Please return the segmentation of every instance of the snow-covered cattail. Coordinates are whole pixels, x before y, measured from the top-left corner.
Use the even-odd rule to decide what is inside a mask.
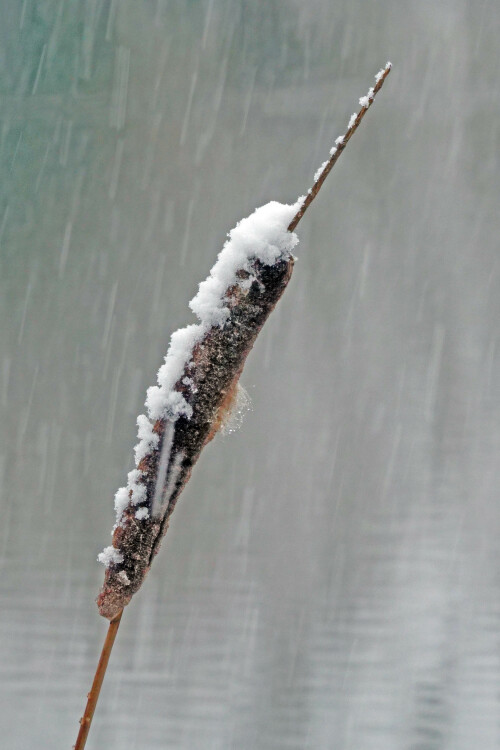
[[[174,332],[164,364],[158,372],[158,385],[148,389],[146,404],[148,415],[138,417],[138,443],[135,448],[136,468],[129,473],[127,486],[118,490],[115,497],[116,523],[111,544],[98,557],[106,567],[104,584],[97,600],[100,614],[111,620],[117,617],[141,585],[159,548],[178,497],[187,481],[204,445],[213,437],[221,421],[220,416],[233,396],[246,358],[260,330],[288,284],[294,264],[293,249],[299,241],[294,230],[373,101],[391,67],[389,62],[376,76],[376,85],[360,100],[361,110],[350,118],[346,133],[338,137],[328,159],[316,173],[312,188],[292,206],[273,202],[257,209],[232,230],[209,275],[189,305],[200,321]]]
[[[149,416],[141,415],[138,420],[139,442],[135,449],[136,469],[130,472],[127,486],[116,493],[115,504],[117,516],[112,544],[98,557],[106,566],[105,582],[98,600],[99,612],[112,620],[128,602],[140,586],[160,545],[176,502],[204,445],[213,437],[221,421],[220,416],[232,399],[246,358],[261,328],[282,294],[291,276],[294,260],[292,252],[299,238],[287,228],[304,201],[301,197],[293,206],[272,202],[258,209],[233,229],[208,278],[200,285],[198,293],[189,305],[201,321],[173,333],[165,363],[158,372],[158,385],[149,389],[146,404]]]
[[[233,399],[246,358],[259,332],[283,293],[290,279],[294,263],[293,250],[298,242],[294,230],[363,118],[390,71],[392,65],[388,63],[375,77],[375,85],[359,102],[362,108],[350,118],[346,132],[337,138],[328,158],[315,175],[313,185],[306,195],[290,206],[272,202],[258,209],[233,229],[211,272],[190,304],[200,322],[174,332],[164,364],[158,372],[158,385],[149,389],[146,402],[148,415],[142,415],[137,419],[139,441],[135,449],[136,468],[129,473],[127,486],[117,491],[115,498],[116,521],[111,544],[98,557],[106,567],[104,584],[97,600],[100,613],[111,621],[82,720],[74,750],[83,750],[85,744],[123,609],[141,585],[158,550],[177,500],[204,445],[209,442],[223,421],[224,413]]]

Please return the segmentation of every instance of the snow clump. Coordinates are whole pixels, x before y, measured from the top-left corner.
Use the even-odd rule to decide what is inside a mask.
[[[117,549],[112,546],[107,546],[98,556],[98,561],[108,567],[112,564],[118,564],[123,562],[123,556]]]

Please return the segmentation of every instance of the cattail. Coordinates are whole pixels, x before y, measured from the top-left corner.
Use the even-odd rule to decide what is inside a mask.
[[[376,76],[376,84],[360,101],[361,109],[351,117],[346,133],[337,138],[328,158],[315,175],[313,187],[292,206],[272,202],[258,209],[233,229],[208,278],[202,283],[190,306],[200,322],[173,333],[165,362],[158,372],[158,385],[148,389],[146,404],[148,415],[138,417],[138,443],[135,448],[136,468],[129,473],[127,486],[117,491],[115,498],[116,521],[111,544],[98,557],[106,567],[104,584],[97,601],[100,614],[112,621],[75,749],[83,748],[111,648],[122,612],[142,583],[160,546],[179,495],[187,481],[204,445],[211,440],[224,421],[226,413],[234,400],[243,366],[258,334],[289,282],[294,264],[292,251],[298,242],[294,230],[361,121],[391,69],[392,64],[388,63]]]
[[[203,447],[215,434],[223,412],[234,394],[245,360],[263,324],[281,296],[291,276],[294,260],[291,252],[299,239],[286,229],[302,204],[301,200],[290,206],[272,203],[258,209],[233,230],[207,280],[202,283],[190,306],[200,319],[199,323],[180,330],[173,335],[165,362],[158,374],[158,386],[149,389],[146,403],[149,418],[143,415],[138,419],[140,441],[135,449],[137,468],[130,473],[127,487],[119,490],[116,496],[117,523],[113,536],[113,545],[100,554],[100,559],[107,565],[104,587],[98,599],[99,612],[112,620],[137,591],[149,569],[168,525],[169,517]]]

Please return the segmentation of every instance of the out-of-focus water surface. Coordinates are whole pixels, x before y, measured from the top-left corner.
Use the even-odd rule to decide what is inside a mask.
[[[93,605],[104,571],[95,561],[114,522],[112,498],[131,466],[136,419],[174,329],[193,320],[187,306],[234,223],[268,200],[294,201],[304,190],[387,58],[395,66],[380,95],[302,224],[294,279],[252,352],[242,379],[254,403],[241,432],[208,445],[173,517],[171,527],[148,580],[125,614],[88,744],[89,750],[333,749],[492,750],[500,746],[500,464],[499,63],[500,6],[492,1],[338,0],[213,0],[179,3],[166,0],[4,1],[0,29],[0,288],[1,529],[0,734],[4,749],[71,748],[106,626]]]

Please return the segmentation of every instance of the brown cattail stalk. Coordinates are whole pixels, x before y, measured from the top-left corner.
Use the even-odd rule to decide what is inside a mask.
[[[385,67],[376,75],[376,86],[369,90],[368,94],[360,99],[361,108],[354,119],[352,119],[346,132],[343,137],[337,138],[336,147],[332,148],[330,158],[324,165],[312,188],[309,190],[307,195],[299,210],[288,227],[288,231],[293,232],[307,209],[315,198],[327,176],[339,158],[353,134],[357,129],[363,118],[373,102],[374,98],[382,86],[392,67],[389,61]]]
[[[96,671],[91,689],[89,693],[86,707],[83,715],[80,721],[80,728],[74,750],[83,750],[85,745],[105,674],[122,615],[122,610],[109,624],[107,634],[103,646]]]
[[[298,241],[293,232],[369,108],[391,69],[390,63],[376,75],[376,84],[360,102],[361,110],[352,116],[346,133],[338,138],[329,158],[318,171],[312,188],[292,206],[269,204],[241,222],[233,231],[209,277],[191,304],[202,323],[177,332],[173,335],[165,366],[159,370],[159,388],[149,389],[147,404],[151,416],[138,419],[140,443],[136,448],[136,469],[129,476],[129,484],[116,494],[117,522],[113,535],[113,543],[99,557],[106,566],[105,582],[97,600],[99,612],[111,622],[86,709],[75,749],[83,750],[113,643],[123,610],[142,583],[160,546],[176,503],[204,446],[212,439],[223,420],[223,414],[233,398],[246,358],[267,318],[281,297],[291,277],[294,261],[291,250]]]

